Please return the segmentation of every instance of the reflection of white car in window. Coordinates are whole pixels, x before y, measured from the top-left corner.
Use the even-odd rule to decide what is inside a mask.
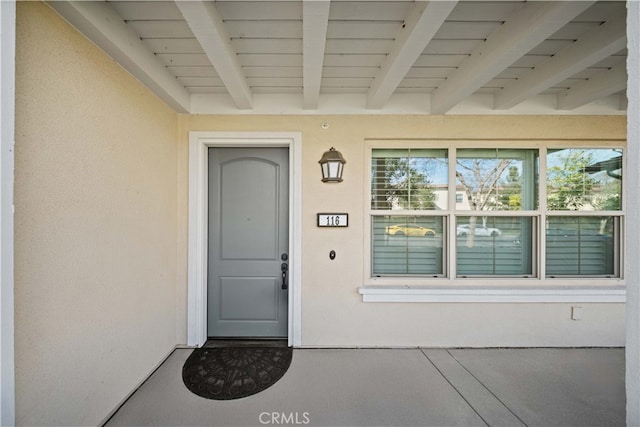
[[[491,237],[499,237],[502,233],[500,229],[494,228],[484,226],[477,224],[474,229],[474,236]],[[462,237],[468,236],[470,232],[470,228],[469,224],[465,224],[457,226],[457,236]]]

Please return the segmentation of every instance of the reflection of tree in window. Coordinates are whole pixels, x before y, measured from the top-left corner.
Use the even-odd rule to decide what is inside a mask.
[[[547,207],[551,210],[620,210],[621,182],[621,159],[620,155],[611,158],[612,150],[606,149],[567,149],[554,152],[550,152],[547,178],[548,184],[548,194]],[[595,161],[604,158],[605,160]]]
[[[373,172],[374,187],[373,204],[375,209],[435,209],[435,194],[428,175],[428,168],[430,159],[402,157],[392,158],[375,158]]]
[[[508,159],[458,159],[456,173],[459,182],[463,187],[467,195],[472,210],[492,210],[498,203],[499,196],[497,192],[499,181],[503,173],[512,161]]]
[[[580,210],[588,201],[587,197],[590,193],[595,181],[593,177],[585,173],[585,168],[594,161],[592,154],[583,150],[563,150],[564,153],[557,155],[557,163],[548,168],[548,190],[547,207],[551,210]]]
[[[594,203],[596,209],[605,210],[617,210],[621,209],[621,193],[622,171],[622,154],[621,150],[614,149],[613,151],[616,155],[590,165],[585,168],[585,173],[592,174],[598,179],[601,191]],[[603,152],[607,157],[613,155],[607,150],[598,150]]]
[[[510,166],[508,174],[506,178],[507,184],[505,190],[502,192],[500,201],[502,205],[508,206],[508,210],[519,210],[522,208],[521,183],[521,174],[516,166]]]
[[[458,274],[517,274],[531,274],[530,252],[531,220],[523,218],[502,216],[492,216],[488,211],[516,211],[534,209],[536,204],[536,195],[537,151],[525,149],[459,149],[456,158],[456,175],[458,183],[464,190],[467,196],[471,210],[488,212],[486,215],[476,216],[457,217],[456,227],[458,239]],[[496,263],[492,272],[488,273],[485,267],[476,262],[483,259],[493,259]],[[491,228],[496,229],[492,234],[485,231]],[[487,236],[491,236],[492,240],[487,242]],[[505,257],[511,257],[508,262]]]
[[[481,149],[458,149],[456,175],[458,182],[463,188],[469,200],[471,209],[485,211],[535,209],[535,179],[537,159],[535,150]]]

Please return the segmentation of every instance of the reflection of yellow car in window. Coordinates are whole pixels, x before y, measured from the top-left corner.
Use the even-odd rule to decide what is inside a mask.
[[[423,227],[413,224],[400,224],[396,225],[385,227],[385,233],[389,235],[398,236],[416,236],[435,237],[435,230],[428,228]]]

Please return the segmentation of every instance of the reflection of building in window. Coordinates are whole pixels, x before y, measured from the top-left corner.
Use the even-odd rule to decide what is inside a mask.
[[[442,185],[436,185],[432,186],[435,197],[435,202],[434,200],[436,210],[446,210],[448,203],[448,198],[449,194],[448,189],[448,185],[444,184]],[[456,209],[461,210],[469,210],[471,209],[469,201],[465,191],[462,186],[457,186],[455,198],[456,205]]]
[[[591,174],[596,173],[603,171],[606,171],[607,175],[613,178],[621,180],[622,178],[621,173],[615,171],[620,171],[622,168],[622,156],[618,156],[613,158],[595,163],[588,166],[584,168],[584,171]]]

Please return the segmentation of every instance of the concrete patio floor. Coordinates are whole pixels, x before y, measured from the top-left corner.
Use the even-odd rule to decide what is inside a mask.
[[[110,426],[251,426],[278,425],[343,426],[625,426],[624,348],[557,349],[295,349],[291,366],[283,378],[270,388],[258,394],[237,400],[225,401],[208,400],[191,393],[182,383],[181,370],[192,349],[177,349],[153,375],[130,398],[105,425]]]

